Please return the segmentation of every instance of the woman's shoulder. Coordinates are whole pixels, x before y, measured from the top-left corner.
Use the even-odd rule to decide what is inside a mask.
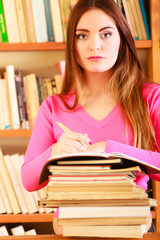
[[[147,104],[150,109],[157,106],[160,106],[160,85],[155,83],[145,83],[143,84],[142,93],[143,97]]]
[[[147,82],[143,83],[142,93],[145,100],[146,99],[151,100],[152,98],[159,97],[160,99],[160,85],[156,83],[145,83]]]

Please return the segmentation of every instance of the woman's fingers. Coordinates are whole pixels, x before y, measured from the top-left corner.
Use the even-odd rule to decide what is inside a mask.
[[[57,143],[53,145],[52,150],[52,155],[57,155],[69,153],[83,152],[87,150],[88,147],[91,143],[92,142],[91,139],[89,139],[87,134],[83,134],[72,132],[64,132]]]

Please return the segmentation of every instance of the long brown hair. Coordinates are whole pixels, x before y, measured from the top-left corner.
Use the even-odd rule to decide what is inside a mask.
[[[126,124],[131,127],[134,135],[134,146],[139,148],[155,150],[157,145],[154,130],[149,115],[146,104],[142,96],[142,88],[144,80],[142,68],[137,56],[134,40],[125,17],[121,12],[114,0],[79,0],[72,10],[68,24],[67,32],[66,55],[66,65],[65,76],[60,97],[65,105],[70,110],[74,110],[77,106],[79,102],[79,90],[83,83],[83,70],[76,60],[75,41],[75,33],[77,24],[81,16],[87,11],[93,8],[97,8],[102,10],[114,20],[120,35],[121,40],[118,57],[113,69],[109,84],[107,82],[108,89],[114,94],[123,114]],[[73,91],[75,95],[75,102],[73,106],[68,106],[64,100],[63,96],[70,94]]]

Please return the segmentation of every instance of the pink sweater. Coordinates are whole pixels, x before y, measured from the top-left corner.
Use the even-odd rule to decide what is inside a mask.
[[[103,141],[107,141],[106,149],[105,150],[107,153],[112,152],[118,152],[130,155],[130,156],[135,157],[145,162],[151,163],[160,168],[160,153],[140,149],[133,147],[133,134],[130,128],[127,128],[128,135],[126,137],[126,132],[125,123],[120,109],[117,104],[109,114],[102,120],[98,121],[93,118],[85,111],[81,105],[73,112],[67,112],[65,107],[59,98],[55,94],[54,96],[50,96],[42,103],[38,114],[35,123],[27,150],[22,168],[22,179],[24,187],[29,191],[34,191],[43,187],[48,183],[47,181],[39,185],[38,182],[41,171],[44,165],[51,156],[51,151],[52,145],[58,141],[63,132],[57,125],[56,122],[61,122],[73,131],[81,133],[87,133],[89,138],[93,140],[93,143]],[[144,84],[143,89],[143,96],[147,104],[149,113],[154,127],[158,144],[160,149],[160,86],[153,84]],[[135,182],[146,190],[149,178],[147,175],[146,177],[137,179]],[[160,181],[160,174],[150,174],[149,176],[154,179]],[[70,104],[73,104],[74,97],[69,97],[65,100]]]

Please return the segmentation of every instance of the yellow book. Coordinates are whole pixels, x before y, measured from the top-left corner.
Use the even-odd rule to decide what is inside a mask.
[[[24,0],[15,0],[16,7],[16,11],[18,22],[19,29],[20,35],[20,39],[22,43],[26,43],[27,41],[27,35],[25,22],[23,9],[23,5],[22,1]]]
[[[133,21],[134,21],[138,36],[138,38],[139,40],[143,40],[143,36],[141,26],[139,20],[137,11],[136,7],[135,0],[131,0],[129,1],[131,8],[132,15],[133,17]]]
[[[62,23],[62,27],[63,31],[64,41],[66,41],[66,34],[68,21],[70,14],[70,0],[59,0],[60,4],[61,15]]]

